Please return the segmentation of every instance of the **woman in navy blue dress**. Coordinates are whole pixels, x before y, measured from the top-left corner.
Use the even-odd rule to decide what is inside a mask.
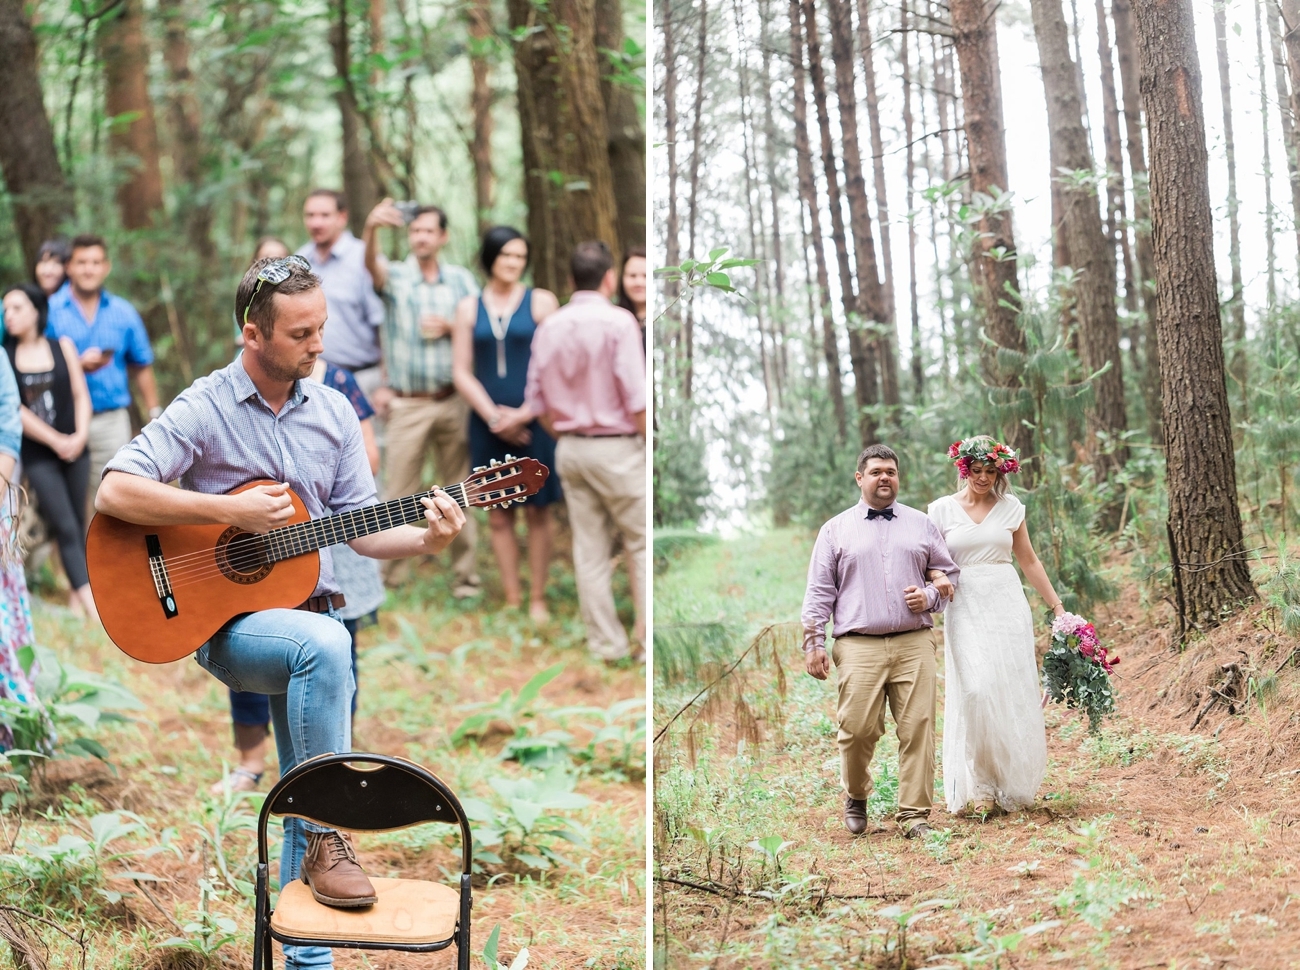
[[[550,619],[544,592],[552,548],[552,524],[549,505],[561,498],[560,482],[555,471],[555,443],[523,402],[533,335],[545,317],[559,307],[555,295],[546,290],[525,287],[521,281],[529,261],[528,241],[515,229],[498,225],[485,234],[479,258],[488,279],[480,296],[463,298],[458,307],[452,335],[454,384],[472,408],[469,429],[470,463],[476,467],[511,456],[536,458],[552,470],[546,486],[524,504],[531,576],[529,615],[539,623]],[[488,511],[492,545],[498,561],[507,606],[517,608],[523,605],[514,507]]]

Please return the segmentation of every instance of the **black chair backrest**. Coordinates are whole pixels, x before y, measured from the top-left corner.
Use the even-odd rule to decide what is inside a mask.
[[[259,818],[259,836],[264,836],[269,815],[293,815],[328,827],[358,831],[390,831],[428,822],[444,822],[461,826],[467,864],[470,855],[468,821],[460,804],[448,787],[429,771],[407,760],[376,754],[354,752],[316,757],[293,768],[268,793]]]

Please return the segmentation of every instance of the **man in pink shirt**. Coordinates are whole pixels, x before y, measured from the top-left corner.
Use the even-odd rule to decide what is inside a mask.
[[[524,401],[557,440],[556,465],[563,482],[573,536],[573,556],[579,602],[592,653],[612,663],[632,654],[637,661],[644,661],[646,550],[645,360],[637,321],[631,313],[610,303],[618,285],[610,250],[603,242],[585,242],[574,248],[571,265],[575,291],[569,303],[549,316],[534,336]],[[611,585],[614,534],[620,534],[630,557],[637,648],[630,649],[628,636],[617,616]]]

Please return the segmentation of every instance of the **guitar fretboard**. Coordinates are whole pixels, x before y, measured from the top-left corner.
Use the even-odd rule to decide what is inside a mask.
[[[356,538],[424,520],[425,509],[419,499],[433,496],[431,490],[370,506],[282,527],[261,536],[267,561],[277,562],[326,547],[344,543]],[[463,508],[468,507],[464,484],[459,483],[442,489]]]

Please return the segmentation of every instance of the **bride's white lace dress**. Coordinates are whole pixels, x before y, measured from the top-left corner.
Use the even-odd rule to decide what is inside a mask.
[[[945,664],[945,701],[942,772],[947,810],[958,813],[971,801],[995,801],[1003,810],[1012,811],[1032,805],[1046,770],[1046,743],[1031,613],[1012,555],[1012,534],[1025,519],[1024,505],[1009,493],[999,500],[981,523],[975,523],[953,495],[940,498],[929,506],[928,514],[943,534],[950,552],[961,571],[955,595],[944,614]]]

